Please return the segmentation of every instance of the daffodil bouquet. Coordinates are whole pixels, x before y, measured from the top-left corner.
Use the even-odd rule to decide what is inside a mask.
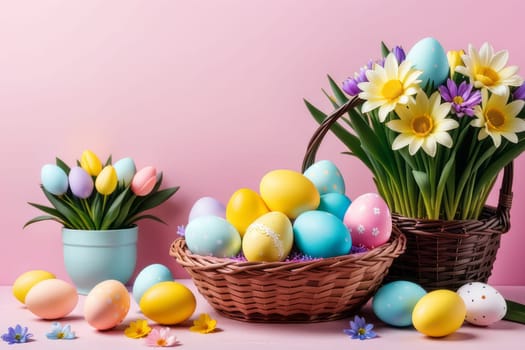
[[[370,62],[339,85],[329,76],[332,93],[326,93],[335,109],[349,109],[331,129],[348,148],[348,153],[358,158],[371,170],[378,190],[394,212],[407,217],[445,220],[478,218],[500,171],[525,150],[525,127],[524,114],[525,86],[516,66],[508,66],[508,52],[504,50],[496,52],[490,44],[484,43],[479,50],[472,45],[464,50],[446,52],[438,41],[432,38],[425,38],[414,45],[408,53],[398,46],[390,50],[383,42],[381,59]],[[310,112],[320,124],[329,116],[305,100]]]
[[[148,166],[138,171],[132,158],[124,158],[112,164],[111,155],[104,165],[93,151],[86,150],[82,154],[81,158],[74,167],[70,167],[60,159],[56,158],[56,164],[45,164],[41,170],[41,189],[52,206],[46,206],[34,203],[29,204],[46,213],[27,222],[24,227],[33,223],[48,220],[57,221],[66,228],[84,230],[103,230],[127,228],[133,226],[140,219],[151,219],[162,222],[158,217],[143,213],[161,204],[170,198],[180,187],[160,189],[163,177],[162,172],[158,173],[154,167]]]

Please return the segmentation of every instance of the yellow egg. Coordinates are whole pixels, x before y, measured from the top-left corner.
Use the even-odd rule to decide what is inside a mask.
[[[139,305],[142,312],[145,316],[157,323],[165,325],[174,325],[183,322],[191,317],[195,310],[196,306],[196,300],[194,294],[187,287],[180,283],[172,281],[165,281],[156,284],[149,288],[143,295],[140,301]]]
[[[269,212],[269,210],[263,200],[256,191],[246,188],[242,188],[233,193],[228,202],[226,208],[226,218],[238,231],[242,238],[248,226],[257,218]]]
[[[32,270],[24,273],[17,278],[14,283],[12,289],[13,294],[17,300],[25,304],[25,299],[27,294],[32,287],[43,280],[52,279],[56,278],[55,274],[42,270]]]
[[[106,280],[97,284],[88,294],[84,302],[84,316],[87,322],[94,328],[98,330],[108,330],[122,323],[128,312],[130,307],[130,295],[124,284],[116,280]]]
[[[412,313],[412,319],[414,327],[420,332],[431,337],[442,337],[453,333],[461,327],[465,319],[466,313],[466,307],[462,298],[456,293],[452,291],[443,289],[430,292],[422,297],[416,304]]]
[[[282,212],[291,219],[295,219],[300,214],[305,211],[318,209],[320,201],[320,194],[312,181],[299,172],[284,169],[270,171],[262,178],[260,184],[260,193],[262,198],[270,210]]]
[[[280,212],[270,212],[256,219],[247,229],[242,242],[242,249],[245,256],[248,261],[259,262],[266,262],[281,261],[285,259],[289,254],[293,244],[293,230],[292,225],[287,216]]]
[[[72,285],[62,280],[56,279],[48,279],[38,283],[32,288],[28,292],[25,299],[26,305],[29,311],[41,318],[50,320],[59,319],[66,316],[71,313],[76,306],[78,301],[78,295],[75,287]]]

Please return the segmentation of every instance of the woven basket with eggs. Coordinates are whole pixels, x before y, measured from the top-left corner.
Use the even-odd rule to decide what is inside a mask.
[[[367,249],[351,236],[346,217],[349,199],[344,207],[344,182],[336,187],[336,192],[323,192],[334,190],[316,180],[314,172],[307,169],[304,174],[290,170],[273,170],[261,179],[259,194],[246,188],[234,192],[221,214],[221,204],[210,197],[205,197],[195,203],[190,214],[184,237],[176,239],[171,245],[170,254],[190,275],[198,290],[214,309],[226,317],[243,321],[258,322],[297,323],[328,321],[347,317],[358,311],[374,294],[381,284],[395,258],[405,251],[405,236],[392,226],[389,211],[383,218],[385,229],[381,233],[377,230],[369,234],[372,246]],[[377,199],[373,194],[371,198],[363,197],[363,201]],[[202,205],[201,200],[206,200],[213,203]],[[334,167],[338,177],[342,180],[339,171]]]

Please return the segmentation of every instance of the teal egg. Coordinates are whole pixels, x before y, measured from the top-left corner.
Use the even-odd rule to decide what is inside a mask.
[[[193,219],[185,228],[185,237],[186,243],[190,251],[195,254],[207,256],[221,257],[231,257],[237,255],[241,248],[241,236],[235,227],[225,219],[214,215],[202,216]]]
[[[140,303],[140,300],[145,292],[154,285],[160,282],[169,281],[173,281],[173,276],[170,270],[165,266],[161,264],[152,264],[142,269],[135,279],[132,290],[133,299],[138,303],[136,304]]]
[[[345,194],[345,185],[344,180],[339,170],[334,163],[328,160],[322,160],[313,164],[305,170],[303,175],[313,182],[320,195],[333,192]]]
[[[422,287],[415,283],[408,281],[401,280],[388,283],[379,288],[372,300],[372,307],[376,316],[384,322],[390,325],[398,327],[404,327],[412,325],[412,312],[417,302],[427,293]]]
[[[328,212],[334,215],[340,219],[343,220],[346,212],[352,201],[345,195],[340,193],[333,192],[331,193],[327,193],[320,196],[320,203],[317,209]]]
[[[47,164],[42,167],[41,172],[41,182],[45,190],[55,195],[59,196],[65,193],[68,189],[68,177],[64,171],[59,167],[55,165],[51,164]]]
[[[294,241],[298,249],[306,255],[316,258],[325,258],[338,256],[348,254],[352,245],[352,240],[349,232],[342,220],[330,213],[318,210],[305,211],[296,218],[293,225],[294,237]]]
[[[118,181],[126,186],[130,184],[136,172],[136,167],[134,162],[132,158],[128,157],[119,160],[112,165],[117,173]]]
[[[430,81],[436,87],[443,84],[446,80],[449,74],[449,66],[447,56],[445,51],[441,44],[436,39],[428,37],[419,41],[411,48],[406,57],[406,60],[412,63],[415,68],[423,72],[419,78],[422,82],[419,84],[424,88]]]

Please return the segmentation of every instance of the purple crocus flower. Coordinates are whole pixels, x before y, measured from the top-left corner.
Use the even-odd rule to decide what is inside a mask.
[[[402,47],[398,46],[395,46],[392,50],[392,52],[396,58],[396,59],[399,65],[400,64],[406,59],[406,55],[405,52]]]
[[[351,337],[353,339],[357,339],[364,340],[374,338],[378,335],[373,331],[373,324],[367,324],[364,317],[360,317],[356,315],[353,321],[350,321],[350,329],[343,329],[344,333]]]
[[[24,327],[18,324],[14,327],[8,327],[8,332],[2,335],[1,339],[11,345],[11,344],[20,343],[26,343],[29,339],[30,338],[34,335],[28,332],[28,327]]]
[[[362,90],[357,85],[362,82],[367,82],[368,80],[366,76],[366,71],[371,70],[373,66],[373,62],[371,59],[366,66],[362,67],[358,73],[355,73],[353,78],[347,78],[342,84],[342,88],[344,92],[351,96],[355,96],[359,94]]]
[[[525,84],[522,84],[518,89],[517,88],[513,94],[513,98],[517,100],[517,99],[524,100],[525,100]]]
[[[450,102],[452,105],[452,111],[459,117],[466,115],[472,117],[474,114],[474,107],[481,102],[481,95],[480,91],[473,91],[473,85],[463,81],[458,87],[452,79],[448,79],[446,85],[439,86],[439,90],[442,97],[446,102]]]

